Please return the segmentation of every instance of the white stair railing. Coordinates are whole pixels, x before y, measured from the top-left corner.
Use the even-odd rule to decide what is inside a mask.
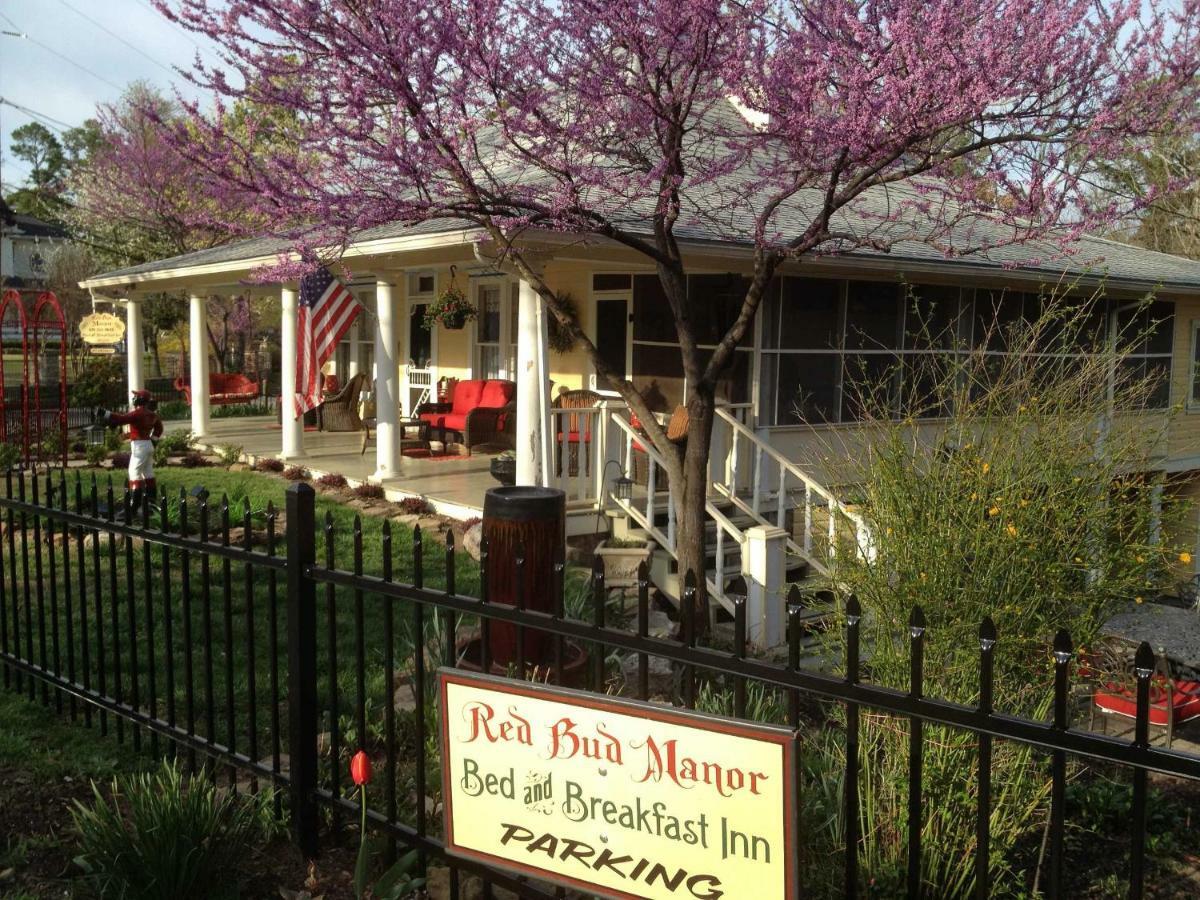
[[[677,561],[675,494],[668,477],[665,460],[647,438],[639,433],[630,421],[618,411],[613,411],[610,419],[620,431],[623,444],[622,468],[625,473],[633,473],[635,459],[640,458],[646,467],[645,498],[621,499],[614,496],[607,499],[619,508],[657,543],[668,554]],[[734,604],[725,591],[725,552],[727,538],[743,546],[746,539],[744,533],[714,503],[706,501],[706,513],[716,524],[716,552],[713,571],[705,573],[708,594],[730,612],[734,612]],[[666,506],[667,530],[663,531],[658,521],[663,502]]]
[[[773,526],[788,530],[788,550],[802,558],[821,574],[829,574],[829,563],[838,551],[840,542],[848,539],[858,553],[869,559],[874,558],[874,547],[869,527],[861,515],[849,508],[801,468],[764,440],[741,420],[741,410],[717,407],[713,433],[721,433],[721,440],[713,443],[726,448],[726,479],[712,481],[713,490],[760,525]],[[788,512],[800,509],[803,520],[788,527]],[[747,480],[750,486],[748,499],[738,487]],[[763,510],[771,499],[774,503],[773,516]]]

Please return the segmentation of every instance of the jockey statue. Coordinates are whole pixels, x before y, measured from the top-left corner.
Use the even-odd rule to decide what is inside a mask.
[[[132,393],[132,407],[127,413],[101,412],[100,419],[109,427],[129,426],[128,437],[130,441],[130,458],[128,472],[128,487],[131,493],[131,511],[138,510],[145,495],[156,497],[156,483],[153,466],[154,443],[163,433],[163,421],[156,411],[157,403],[147,390],[137,390]]]

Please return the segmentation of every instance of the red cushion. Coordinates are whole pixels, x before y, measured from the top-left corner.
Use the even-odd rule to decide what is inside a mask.
[[[480,401],[486,382],[481,380],[459,381],[455,387],[453,401],[453,413],[464,415],[480,405]]]
[[[467,415],[464,413],[452,412],[441,417],[440,427],[453,431],[461,432],[465,432]]]
[[[500,380],[492,380],[485,383],[478,405],[483,408],[499,408],[505,406],[511,401],[515,387],[511,382]]]
[[[429,423],[431,427],[440,428],[446,414],[433,412],[421,413],[419,417],[422,421]]]
[[[1135,690],[1110,681],[1094,693],[1094,702],[1101,710],[1131,718],[1136,718],[1137,707]],[[1178,724],[1200,716],[1200,682],[1179,680],[1175,682],[1175,689],[1171,697],[1173,708],[1173,723]],[[1164,727],[1167,723],[1167,691],[1160,682],[1151,686],[1150,696],[1149,723]]]

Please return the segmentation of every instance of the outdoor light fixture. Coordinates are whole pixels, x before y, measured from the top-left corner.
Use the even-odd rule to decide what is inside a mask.
[[[614,484],[614,495],[617,500],[626,501],[632,499],[632,491],[634,482],[623,473],[621,476],[617,478]]]

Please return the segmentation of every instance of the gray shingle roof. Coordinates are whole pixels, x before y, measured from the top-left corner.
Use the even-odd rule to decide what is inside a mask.
[[[835,217],[836,229],[862,238],[883,237],[890,246],[890,252],[859,246],[842,254],[847,259],[890,260],[899,271],[908,263],[947,269],[983,267],[1056,279],[1063,276],[1105,276],[1113,284],[1156,285],[1189,292],[1200,292],[1200,262],[1086,235],[1065,247],[1046,239],[1014,244],[1011,226],[977,215],[962,218],[946,242],[957,250],[985,246],[991,249],[951,257],[930,242],[919,214],[900,222],[886,221],[897,201],[911,202],[919,198],[913,186],[901,184],[869,191]],[[680,240],[730,246],[749,245],[761,179],[755,179],[753,160],[743,169],[685,195],[685,210],[675,230]],[[141,276],[170,269],[247,261],[285,252],[289,244],[277,238],[261,237],[105,273],[96,279]],[[799,234],[807,227],[824,196],[818,190],[802,191],[779,209],[774,225],[780,234]],[[390,224],[368,229],[355,236],[355,243],[413,235],[442,233],[474,227],[465,220],[437,219],[412,225]],[[650,234],[647,202],[631,202],[610,215],[631,231]],[[709,134],[746,125],[731,104],[717,104],[705,114],[714,127]]]

